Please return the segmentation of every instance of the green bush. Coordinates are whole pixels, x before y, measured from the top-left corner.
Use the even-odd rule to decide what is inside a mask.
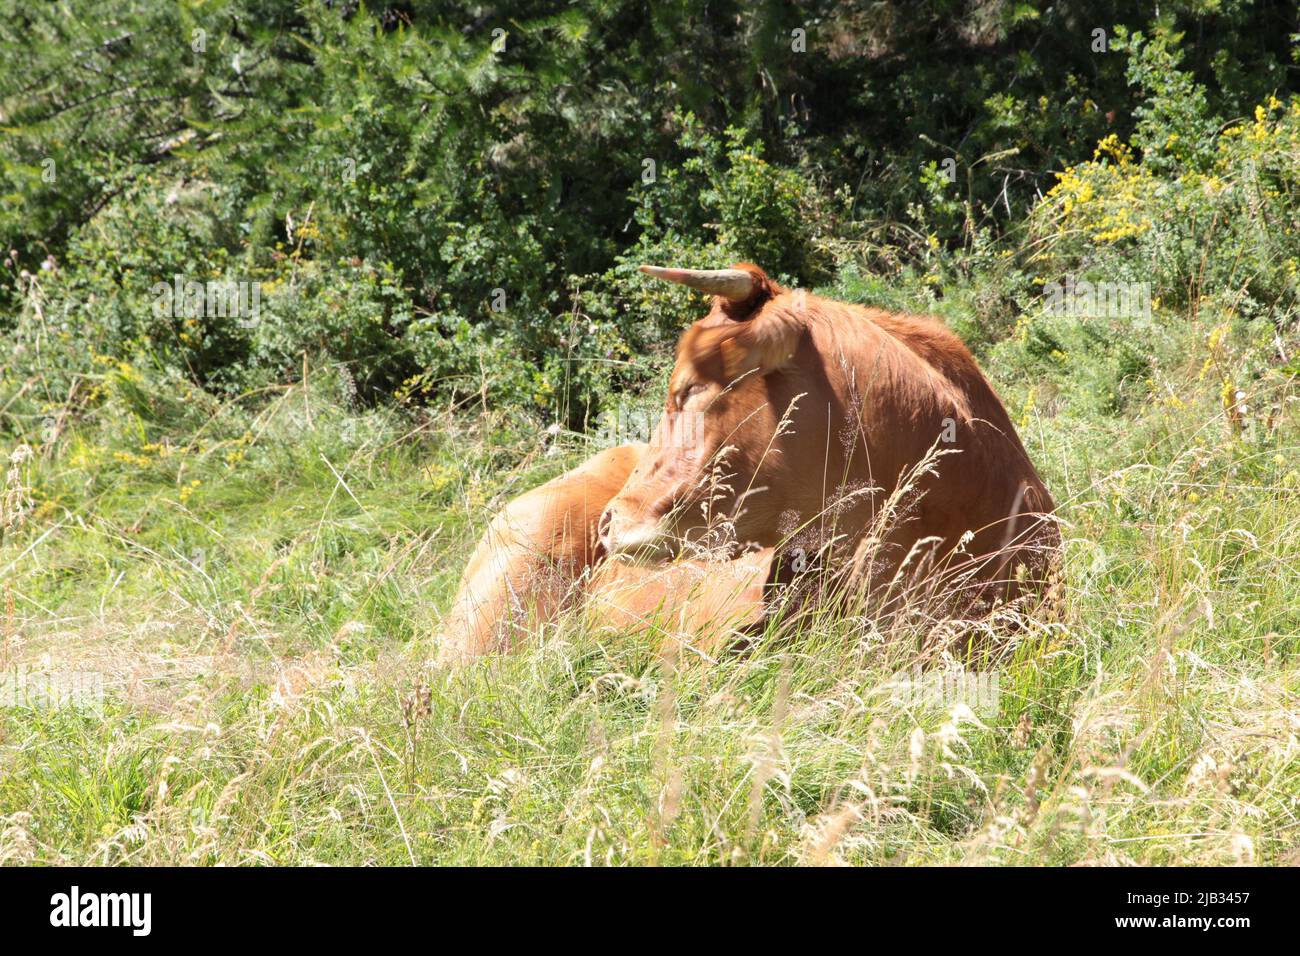
[[[1006,338],[1037,304],[1035,277],[1151,278],[1165,306],[1182,307],[1206,290],[1227,289],[1237,314],[1283,326],[1295,303],[1295,165],[1287,151],[1294,124],[1284,106],[1292,44],[1274,9],[1242,0],[1174,3],[1151,15],[1118,3],[979,5],[826,4],[807,9],[725,3],[705,7],[526,0],[506,15],[478,4],[416,2],[399,6],[228,0],[193,7],[132,0],[69,5],[9,5],[0,22],[0,124],[0,229],[8,280],[0,285],[7,396],[39,379],[51,403],[97,373],[92,355],[153,368],[224,395],[285,378],[307,359],[349,367],[361,397],[518,406],[579,428],[617,391],[659,380],[675,336],[702,309],[701,297],[639,276],[642,261],[714,267],[752,259],[789,284],[822,285],[839,272],[875,298],[938,312],[981,351]],[[253,283],[264,293],[257,323],[157,309],[156,286],[182,281]],[[1231,117],[1261,101],[1264,132]],[[1100,139],[1096,160],[1078,163]]]

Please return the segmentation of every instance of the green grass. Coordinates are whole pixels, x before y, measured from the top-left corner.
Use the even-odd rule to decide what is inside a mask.
[[[106,402],[11,469],[0,569],[0,663],[8,670],[99,672],[107,683],[103,714],[71,708],[0,708],[0,861],[60,863],[335,863],[728,864],[732,863],[989,864],[1296,862],[1300,816],[1300,447],[1291,392],[1266,439],[1241,435],[1225,420],[1216,385],[1198,380],[1189,355],[1172,405],[1158,389],[1109,416],[1084,403],[1028,404],[1030,383],[995,356],[990,368],[1062,508],[1067,544],[1060,611],[1000,639],[999,704],[992,714],[900,701],[888,681],[914,660],[914,633],[874,630],[869,621],[820,621],[711,666],[663,659],[644,633],[600,641],[574,618],[547,629],[522,651],[448,674],[429,667],[433,635],[473,541],[495,505],[588,454],[575,437],[553,439],[514,419],[349,410],[330,376],[223,406],[199,395],[169,405],[127,372],[105,376]]]

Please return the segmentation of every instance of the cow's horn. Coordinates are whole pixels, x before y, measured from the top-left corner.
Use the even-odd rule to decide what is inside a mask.
[[[754,286],[754,278],[747,270],[735,269],[701,270],[660,267],[642,264],[639,271],[650,276],[683,285],[735,301],[747,299],[752,293]]]

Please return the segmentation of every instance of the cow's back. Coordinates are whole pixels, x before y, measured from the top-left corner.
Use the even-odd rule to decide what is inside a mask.
[[[807,325],[810,335],[799,373],[785,386],[789,392],[810,392],[807,420],[794,423],[804,447],[787,457],[794,463],[815,463],[804,487],[872,487],[880,490],[858,498],[852,508],[840,508],[833,530],[853,552],[852,577],[861,586],[886,595],[891,603],[934,598],[958,613],[1040,588],[1059,543],[1052,498],[1036,470],[998,394],[960,338],[935,317],[892,312],[809,297]],[[837,410],[844,418],[825,420]],[[917,467],[931,455],[928,467]]]
[[[917,436],[924,445],[934,444],[941,455],[932,472],[921,479],[917,490],[922,492],[909,516],[919,527],[896,535],[900,542],[910,543],[922,536],[941,539],[931,562],[916,561],[915,567],[934,572],[926,586],[948,591],[954,607],[968,613],[971,603],[1012,598],[1043,587],[1061,540],[1053,515],[1055,506],[999,396],[964,343],[937,318],[864,310],[867,318],[902,345],[904,375],[929,382],[943,417]]]

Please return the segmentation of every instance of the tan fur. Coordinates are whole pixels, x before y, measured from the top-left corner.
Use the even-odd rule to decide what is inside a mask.
[[[764,612],[764,589],[774,552],[770,548],[725,561],[681,561],[665,564],[636,564],[623,561],[606,561],[597,568],[587,589],[585,612],[588,622],[602,633],[648,631],[657,639],[678,641],[706,655],[714,655],[733,641],[741,630],[761,622]]]
[[[622,485],[646,446],[632,443],[602,451],[582,465],[514,499],[493,518],[474,551],[463,574],[456,596],[444,619],[438,657],[439,663],[455,663],[493,651],[510,649],[516,628],[530,620],[535,623],[552,619],[572,600],[575,581],[600,558],[596,526],[604,507]]]

